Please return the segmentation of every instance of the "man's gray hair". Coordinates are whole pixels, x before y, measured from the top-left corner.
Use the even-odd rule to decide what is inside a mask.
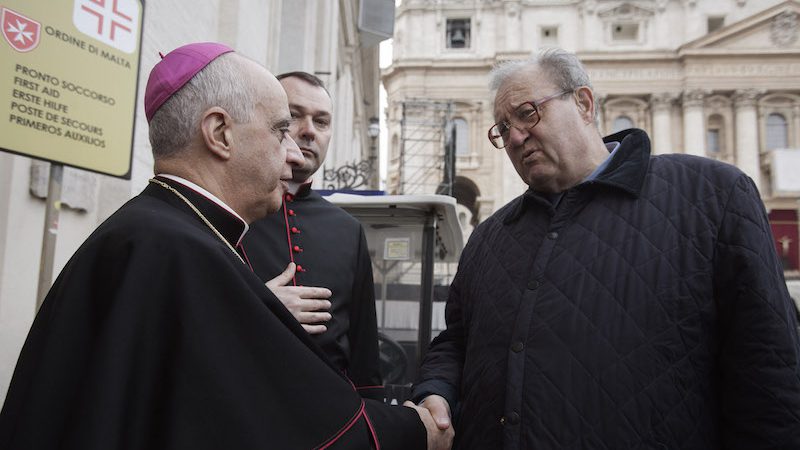
[[[236,122],[249,122],[254,120],[255,107],[254,102],[258,88],[249,70],[244,70],[243,64],[247,59],[235,53],[228,53],[218,57],[199,72],[177,92],[170,97],[155,113],[149,124],[149,137],[155,159],[171,157],[187,146],[199,128],[199,122],[202,112],[214,106],[218,106],[226,110]]]
[[[540,69],[557,88],[564,91],[573,91],[585,85],[593,90],[591,82],[585,68],[576,55],[559,48],[550,48],[541,51],[527,59],[506,61],[497,64],[489,74],[490,80],[489,87],[494,94],[507,79],[521,70],[536,68]],[[599,108],[595,107],[595,120],[596,122]]]

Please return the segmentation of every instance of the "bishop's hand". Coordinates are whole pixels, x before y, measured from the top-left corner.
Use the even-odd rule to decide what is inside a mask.
[[[454,428],[448,424],[447,428],[443,428],[437,424],[429,409],[414,405],[411,401],[406,401],[402,405],[416,410],[427,431],[427,446],[428,450],[447,450],[451,449],[454,437]]]

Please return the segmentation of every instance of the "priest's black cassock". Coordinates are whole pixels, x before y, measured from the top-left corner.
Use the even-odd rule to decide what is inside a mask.
[[[253,223],[244,240],[247,255],[255,273],[265,282],[281,274],[290,261],[298,264],[294,282],[298,285],[324,287],[331,291],[331,320],[325,323],[327,331],[310,337],[319,345],[336,367],[345,372],[364,398],[383,399],[384,391],[378,365],[378,343],[372,266],[363,227],[353,216],[323,198],[306,183],[300,186],[296,194],[285,194],[282,210]]]
[[[258,278],[182,199],[164,187],[153,183],[104,222],[75,253],[54,284],[36,318],[20,356],[0,417],[0,449],[305,449],[318,448],[367,449],[379,443],[381,449],[425,448],[425,429],[414,410],[361,399],[350,384],[330,362],[293,317]],[[209,198],[172,179],[160,178],[190,200],[235,249],[246,225]]]

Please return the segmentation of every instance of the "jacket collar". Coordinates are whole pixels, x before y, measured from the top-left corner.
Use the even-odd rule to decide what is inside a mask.
[[[620,189],[635,197],[639,196],[648,170],[651,151],[649,138],[643,130],[635,129],[627,129],[603,138],[604,143],[617,141],[621,143],[619,149],[604,171],[592,182]]]
[[[603,143],[620,142],[620,146],[607,166],[595,179],[581,183],[570,189],[584,189],[592,185],[600,185],[625,192],[635,198],[639,196],[648,170],[650,155],[650,142],[648,136],[643,130],[635,129],[627,129],[603,138]],[[512,211],[504,222],[509,223],[519,218],[527,207],[532,203],[537,203],[546,207],[552,209],[551,203],[545,195],[530,188],[518,199]]]

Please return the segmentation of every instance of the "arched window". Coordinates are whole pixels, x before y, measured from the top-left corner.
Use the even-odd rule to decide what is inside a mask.
[[[466,229],[469,224],[467,221],[467,213],[463,211],[462,211],[458,213],[458,218],[462,229]]]
[[[466,223],[474,228],[480,221],[479,212],[480,206],[478,200],[480,193],[478,186],[471,179],[461,176],[457,176],[453,185],[453,197],[455,197],[458,204],[456,210],[459,214],[463,212],[465,216]],[[462,210],[460,207],[467,208]]]
[[[769,150],[788,147],[788,138],[787,121],[783,115],[776,113],[772,113],[767,116],[766,121],[766,149]]]
[[[469,128],[466,120],[462,118],[455,118],[453,121],[455,129],[455,140],[456,156],[468,156],[470,152]]]
[[[626,116],[619,116],[614,119],[613,125],[613,129],[612,134],[626,129],[633,128],[634,126],[632,119]]]

